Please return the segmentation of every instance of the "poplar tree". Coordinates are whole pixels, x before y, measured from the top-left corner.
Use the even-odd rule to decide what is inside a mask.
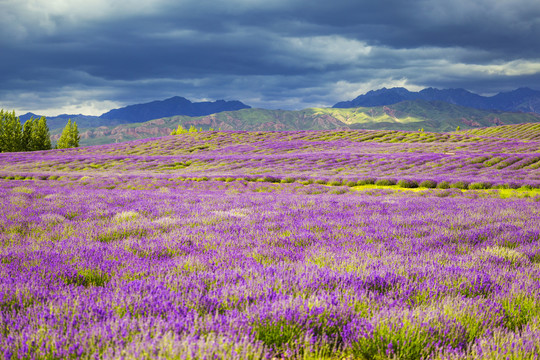
[[[34,145],[32,139],[32,133],[34,125],[34,119],[32,116],[31,118],[27,120],[24,124],[22,132],[21,146],[21,150],[24,151],[33,151],[34,149]]]
[[[3,152],[11,152],[22,151],[21,147],[22,127],[19,119],[15,114],[15,112],[10,113],[6,112],[2,114],[2,143],[1,147]]]
[[[76,122],[71,123],[71,119],[69,119],[68,122],[64,128],[58,141],[56,146],[58,149],[78,147],[80,138],[78,131],[78,128]]]
[[[4,113],[3,109],[0,109],[0,152],[3,152],[4,150]]]
[[[45,117],[41,117],[34,125],[32,129],[32,137],[33,150],[47,150],[51,149],[51,143],[50,139],[49,130]]]
[[[79,147],[79,143],[80,137],[78,129],[77,123],[74,121],[71,128],[70,135],[70,141],[71,139],[70,147]]]

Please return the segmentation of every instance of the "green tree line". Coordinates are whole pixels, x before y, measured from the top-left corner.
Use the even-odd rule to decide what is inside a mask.
[[[0,152],[8,152],[31,151],[48,150],[52,148],[52,144],[46,118],[42,117],[38,119],[30,118],[22,126],[19,117],[15,116],[15,111],[11,112],[0,110]],[[79,147],[79,137],[77,125],[69,120],[56,146],[58,148]]]
[[[177,135],[191,133],[197,132],[201,132],[203,131],[202,128],[197,129],[195,126],[191,125],[189,129],[185,129],[182,125],[179,125],[177,129],[173,130],[170,134],[171,135]],[[209,131],[214,131],[214,129],[213,128],[209,128]]]

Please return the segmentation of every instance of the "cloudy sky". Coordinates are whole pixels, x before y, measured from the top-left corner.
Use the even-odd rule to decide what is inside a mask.
[[[180,95],[193,101],[238,99],[254,107],[296,109],[314,106],[327,106],[382,87],[404,86],[410,90],[418,90],[425,87],[454,88],[460,87],[485,95],[526,86],[540,90],[540,0],[188,0],[0,0],[0,108],[15,110],[20,114],[29,111],[52,116],[61,113],[78,113],[98,115],[112,108]]]

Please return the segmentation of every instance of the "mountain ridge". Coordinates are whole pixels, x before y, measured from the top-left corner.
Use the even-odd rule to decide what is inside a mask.
[[[91,127],[107,126],[143,122],[159,118],[178,115],[195,116],[203,116],[224,111],[231,111],[252,108],[238,100],[225,101],[227,100],[222,100],[199,102],[192,102],[185,98],[179,96],[175,96],[164,100],[157,100],[145,103],[129,105],[121,108],[113,109],[98,116],[85,115],[81,114],[75,115],[63,114],[51,117],[47,117],[49,128],[54,129],[64,127],[69,118],[77,122],[80,127]],[[30,112],[19,116],[22,123],[32,117],[37,118],[42,116]]]
[[[442,101],[453,104],[468,107],[485,110],[494,110],[518,112],[529,112],[540,113],[540,91],[533,90],[529,88],[520,88],[507,92],[502,92],[489,97],[476,94],[462,88],[452,89],[445,89],[427,88],[423,89],[418,92],[413,92],[401,87],[389,88],[391,89],[384,88],[368,92],[359,96],[352,100],[339,102],[333,105],[334,108],[370,107],[375,106],[392,105],[402,101],[413,100]]]

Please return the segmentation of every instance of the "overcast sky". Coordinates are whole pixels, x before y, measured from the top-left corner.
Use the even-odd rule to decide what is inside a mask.
[[[181,95],[193,101],[238,99],[253,107],[299,109],[314,106],[329,106],[378,88],[402,86],[414,91],[425,87],[462,88],[485,95],[527,86],[540,91],[540,0],[198,0],[0,0],[0,108],[49,115],[62,113],[98,115],[113,108]]]

